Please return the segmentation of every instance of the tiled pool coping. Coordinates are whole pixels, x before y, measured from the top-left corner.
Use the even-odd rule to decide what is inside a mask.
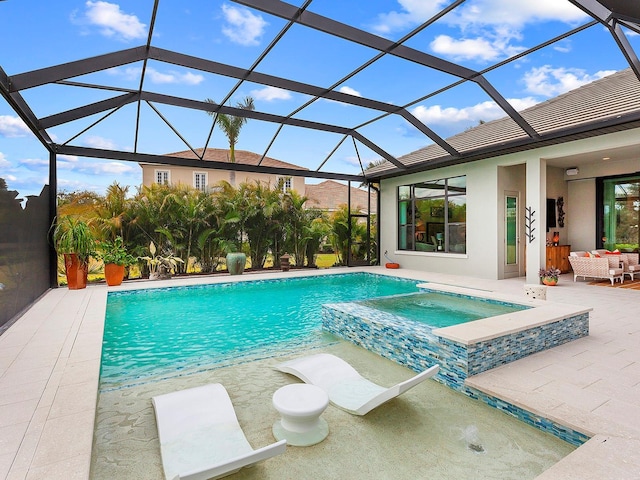
[[[549,303],[537,300],[524,300],[445,285],[421,284],[422,289],[520,304],[533,308],[444,328],[435,329],[424,323],[408,321],[399,316],[373,309],[356,302],[323,305],[323,328],[331,333],[417,371],[421,371],[436,363],[442,367],[435,380],[513,415],[528,423],[557,436],[575,445],[583,444],[589,437],[585,434],[563,426],[466,386],[465,382],[468,377],[588,335],[589,331],[589,308]]]

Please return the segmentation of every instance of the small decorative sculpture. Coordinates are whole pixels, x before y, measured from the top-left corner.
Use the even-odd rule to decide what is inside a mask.
[[[531,207],[526,207],[525,210],[526,211],[525,216],[525,234],[527,237],[529,243],[532,243],[535,238],[533,233],[536,229],[532,226],[535,221],[535,218],[533,218],[534,212]]]
[[[558,197],[556,205],[557,205],[558,225],[559,227],[563,228],[564,226],[564,219],[565,213],[563,209],[564,202],[563,197]]]

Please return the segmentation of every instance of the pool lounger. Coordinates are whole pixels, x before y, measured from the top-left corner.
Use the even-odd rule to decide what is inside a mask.
[[[152,401],[155,410],[164,472],[167,480],[201,480],[221,477],[234,473],[240,469],[284,452],[286,448],[286,439],[259,449],[254,450],[248,442],[239,424],[232,404],[226,389],[220,384],[210,384],[154,397]]]
[[[398,396],[439,372],[439,365],[435,365],[413,377],[390,388],[386,388],[376,384],[364,378],[350,365],[340,358],[330,354],[323,353],[303,357],[282,363],[275,368],[281,371],[298,377],[306,383],[317,385],[326,391],[332,404],[350,413],[357,415],[364,415],[380,405]]]

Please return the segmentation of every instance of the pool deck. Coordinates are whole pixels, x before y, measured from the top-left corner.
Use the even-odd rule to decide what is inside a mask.
[[[0,479],[89,479],[105,304],[107,291],[245,280],[255,277],[251,273],[240,277],[218,276],[150,282],[131,282],[120,287],[93,286],[75,292],[62,288],[49,291],[0,337]],[[581,281],[574,283],[571,275],[563,275],[559,285],[547,289],[547,301],[592,307],[589,336],[472,377],[467,381],[470,386],[593,436],[591,440],[537,478],[541,480],[564,479],[640,479],[640,291],[591,285]],[[260,279],[362,271],[389,274],[427,281],[524,296],[524,278],[497,281],[400,269],[392,272],[381,267],[260,274]]]

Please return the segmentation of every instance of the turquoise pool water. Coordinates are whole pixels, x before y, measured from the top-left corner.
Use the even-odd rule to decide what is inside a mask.
[[[413,294],[402,295],[385,298],[379,298],[361,301],[359,304],[414,321],[421,322],[435,328],[446,327],[481,319],[528,309],[528,306],[460,295],[456,295],[438,292],[425,292]]]
[[[350,301],[419,291],[414,281],[366,273],[315,276],[295,279],[263,280],[185,287],[177,287],[108,293],[101,367],[101,389],[143,381],[147,377],[173,374],[183,369],[211,365],[261,350],[286,348],[288,344],[295,345],[326,341],[327,335],[321,331],[321,304],[326,303]]]

